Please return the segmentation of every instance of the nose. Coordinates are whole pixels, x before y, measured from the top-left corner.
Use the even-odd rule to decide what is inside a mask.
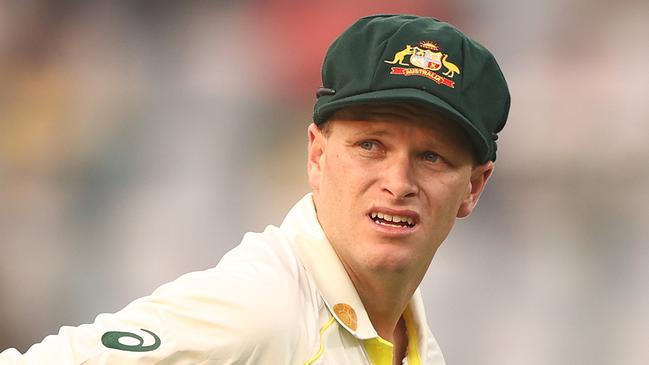
[[[412,163],[407,156],[400,157],[391,159],[387,164],[382,175],[382,190],[390,195],[395,199],[399,200],[416,196],[419,191],[415,176],[415,172],[413,168]]]

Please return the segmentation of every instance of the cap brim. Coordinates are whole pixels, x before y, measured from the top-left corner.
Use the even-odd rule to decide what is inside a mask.
[[[422,90],[407,88],[394,89],[374,91],[347,97],[332,101],[324,104],[317,108],[314,118],[316,123],[321,123],[325,121],[336,111],[352,105],[362,104],[394,102],[407,102],[420,104],[429,107],[456,122],[465,130],[472,142],[476,151],[476,155],[480,163],[488,161],[493,153],[489,143],[478,129],[465,117],[448,103],[436,96]]]

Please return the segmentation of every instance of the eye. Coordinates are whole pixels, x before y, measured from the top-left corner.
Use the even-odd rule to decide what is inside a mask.
[[[437,162],[439,158],[439,156],[433,152],[427,151],[429,152],[425,152],[423,155],[424,160],[430,162]]]
[[[376,146],[376,143],[372,141],[364,141],[359,144],[359,145],[362,149],[370,151]]]

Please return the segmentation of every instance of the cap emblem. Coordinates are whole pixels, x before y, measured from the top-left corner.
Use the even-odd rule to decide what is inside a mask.
[[[448,54],[442,52],[438,44],[430,41],[422,41],[416,46],[407,45],[404,49],[396,52],[392,60],[385,60],[384,62],[390,64],[398,64],[404,66],[416,66],[414,67],[391,67],[390,74],[408,76],[422,76],[430,79],[438,84],[447,86],[454,89],[455,83],[452,79],[455,74],[460,74],[460,70],[458,66],[448,60]],[[439,71],[443,66],[446,70],[443,76],[433,71]]]

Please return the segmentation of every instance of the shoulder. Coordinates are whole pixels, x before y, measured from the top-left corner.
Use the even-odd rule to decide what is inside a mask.
[[[81,362],[102,359],[107,362],[125,364],[148,364],[171,361],[186,363],[203,363],[207,359],[216,363],[253,363],[258,364],[289,363],[304,341],[305,325],[314,321],[312,308],[316,305],[306,274],[292,252],[290,244],[277,228],[270,227],[262,233],[246,235],[241,244],[226,255],[216,267],[203,271],[190,273],[160,287],[150,295],[136,300],[117,313],[99,315],[92,324],[75,327],[62,327],[58,335],[49,337],[29,350],[24,359],[34,359],[34,363],[55,362],[60,363],[65,359]],[[15,350],[1,353],[1,361],[21,357]]]
[[[164,310],[166,322],[183,336],[193,332],[202,338],[210,338],[209,343],[197,338],[176,340],[186,342],[189,347],[201,343],[225,351],[235,353],[249,351],[264,343],[282,341],[291,341],[300,334],[296,320],[310,311],[309,307],[316,304],[311,302],[310,289],[304,271],[293,253],[289,244],[277,227],[269,227],[262,233],[247,233],[239,245],[224,256],[217,266],[208,270],[186,274],[171,282],[160,287],[149,297],[141,299],[143,303]]]
[[[262,274],[264,280],[279,279],[287,279],[294,278],[300,274],[300,264],[291,247],[290,243],[279,227],[272,226],[268,226],[262,233],[246,233],[243,238],[240,244],[225,255],[214,270],[218,270],[254,276]]]
[[[218,265],[207,270],[194,272],[186,274],[173,281],[158,288],[152,295],[171,298],[188,296],[196,301],[210,303],[214,301],[237,303],[240,307],[261,310],[272,305],[271,301],[291,300],[303,271],[288,242],[277,227],[269,226],[263,233],[245,233],[241,243],[223,256]]]

